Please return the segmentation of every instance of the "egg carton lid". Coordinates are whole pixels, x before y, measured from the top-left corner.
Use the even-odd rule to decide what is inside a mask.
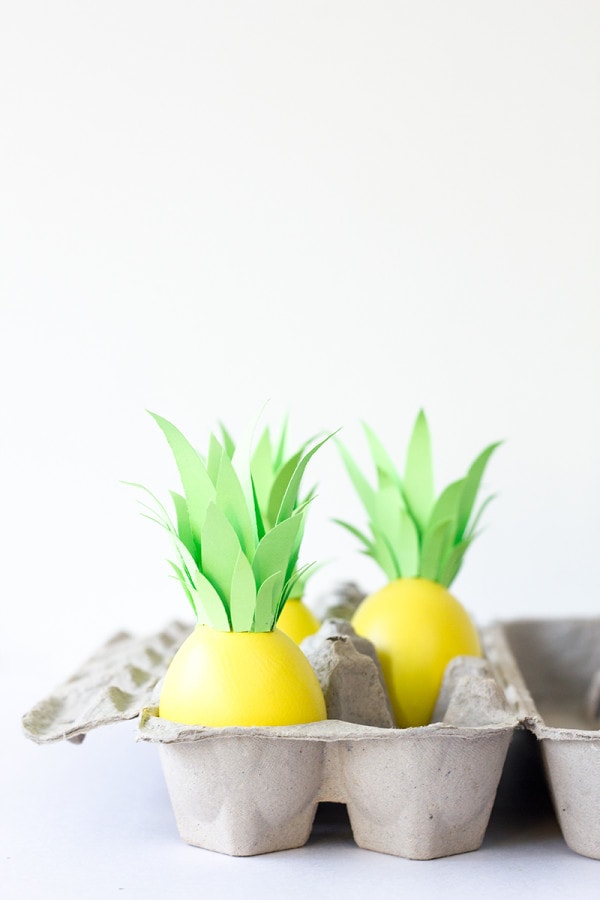
[[[192,627],[173,620],[156,634],[141,638],[122,631],[117,633],[99,648],[76,672],[30,710],[22,719],[25,736],[41,744],[65,740],[80,743],[88,732],[101,726],[138,717],[143,708],[157,701],[163,676],[170,661],[183,641],[191,633]]]

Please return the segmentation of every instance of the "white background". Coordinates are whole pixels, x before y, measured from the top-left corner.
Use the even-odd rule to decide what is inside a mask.
[[[73,804],[66,772],[80,753],[102,765],[102,754],[149,782],[155,773],[132,761],[148,757],[148,748],[117,749],[111,732],[82,747],[36,751],[18,735],[18,716],[119,627],[145,633],[186,612],[184,596],[168,578],[164,537],[138,514],[135,496],[119,479],[140,480],[164,496],[177,481],[168,448],[145,408],[169,417],[201,448],[220,418],[239,436],[269,400],[265,419],[275,424],[289,410],[294,439],[337,426],[357,457],[367,464],[361,418],[373,425],[400,463],[417,409],[425,407],[433,434],[439,488],[461,474],[483,446],[501,437],[505,442],[488,467],[485,490],[499,494],[453,588],[481,625],[495,618],[596,613],[598,608],[599,473],[600,3],[443,1],[293,2],[22,2],[0,7],[0,374],[2,389],[2,675],[6,696],[6,771],[23,803],[8,855],[30,873],[42,839],[51,846],[60,830],[19,838],[41,814],[26,785],[47,784],[37,803],[56,810],[56,782],[66,805]],[[315,603],[346,577],[374,590],[383,579],[331,517],[364,521],[333,445],[316,457],[311,473],[321,486],[309,519],[305,557],[332,561],[312,581],[308,599]],[[38,896],[50,896],[78,852],[65,837],[40,870]],[[152,853],[174,852],[201,877],[203,852],[190,857],[148,826]],[[73,841],[90,827],[84,781],[76,786],[83,811]],[[474,878],[473,856],[452,863],[461,878]],[[124,874],[132,863],[121,840],[117,863]],[[256,863],[233,865],[240,878],[261,870]],[[109,807],[121,814],[118,790]],[[376,859],[393,872],[398,861]]]

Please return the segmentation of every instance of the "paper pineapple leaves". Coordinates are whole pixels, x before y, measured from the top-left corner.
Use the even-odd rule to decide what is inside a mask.
[[[138,484],[155,502],[146,515],[168,530],[178,558],[170,564],[200,623],[225,631],[269,631],[273,629],[294,584],[303,571],[296,571],[307,503],[298,497],[302,477],[310,459],[328,438],[309,448],[309,441],[290,460],[284,461],[285,427],[274,451],[267,432],[262,437],[252,458],[240,459],[240,451],[221,424],[222,441],[211,434],[206,461],[174,425],[159,415],[151,414],[167,439],[181,478],[183,494],[172,492],[175,514],[175,524],[158,498]],[[272,497],[273,475],[268,475],[268,466],[277,467],[277,489]],[[271,508],[274,514],[272,520],[267,515]]]
[[[424,577],[448,587],[459,572],[464,555],[475,536],[475,528],[483,511],[493,497],[488,497],[473,517],[475,503],[487,463],[500,442],[489,445],[475,460],[464,478],[451,484],[435,499],[430,431],[424,413],[420,410],[409,441],[403,478],[379,439],[368,425],[363,425],[377,475],[377,487],[372,486],[346,448],[338,441],[338,447],[347,472],[367,512],[370,534],[365,534],[350,523],[335,520],[362,542],[364,552],[376,561],[390,580],[405,577]]]

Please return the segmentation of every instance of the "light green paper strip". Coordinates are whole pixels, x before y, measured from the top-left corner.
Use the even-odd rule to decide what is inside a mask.
[[[442,492],[435,503],[428,523],[425,532],[425,536],[441,522],[447,520],[452,521],[452,542],[454,543],[455,538],[458,528],[459,512],[465,485],[465,479],[460,479],[447,486]]]
[[[419,542],[419,536],[415,525],[409,514],[405,509],[399,510],[400,526],[400,535],[399,542],[395,550],[399,565],[401,577],[409,578],[416,577],[419,572],[420,549]]]
[[[275,614],[281,594],[283,581],[283,572],[278,571],[271,574],[261,585],[258,591],[257,595],[253,628],[254,631],[270,631],[273,627],[275,619]]]
[[[256,539],[256,526],[251,515],[247,500],[231,461],[226,454],[222,452],[216,483],[215,502],[227,518],[236,533],[241,546],[249,561],[252,561]]]
[[[266,509],[268,523],[272,526],[278,522],[278,518],[287,489],[302,457],[302,452],[301,450],[296,453],[288,460],[284,464],[275,477],[269,494],[267,510]]]
[[[275,452],[273,461],[274,471],[278,471],[284,463],[285,459],[286,446],[289,422],[287,414],[286,414],[283,420],[282,426],[278,443]]]
[[[250,468],[253,481],[260,509],[266,512],[268,508],[269,498],[272,483],[274,478],[275,468],[269,430],[265,428],[257,444],[251,459]]]
[[[201,532],[208,504],[214,500],[215,490],[202,460],[197,452],[183,435],[172,423],[158,415],[150,413],[163,432],[172,450],[181,479],[187,503],[191,529],[195,540],[199,546],[201,542]]]
[[[451,549],[442,565],[441,572],[439,580],[442,585],[448,588],[457,575],[460,570],[464,556],[472,540],[465,539]]]
[[[459,515],[457,538],[461,539],[465,533],[472,512],[483,475],[488,462],[491,456],[496,449],[502,443],[501,441],[492,444],[485,448],[472,464],[465,479],[465,485]]]
[[[221,432],[222,440],[222,444],[226,452],[229,459],[231,460],[235,451],[235,443],[229,432],[225,426],[221,421],[219,427]]]
[[[210,434],[209,449],[206,464],[206,469],[211,482],[215,485],[221,462],[221,458],[224,454],[224,448],[217,439],[214,434]]]
[[[223,512],[213,503],[209,503],[201,537],[201,559],[202,571],[220,596],[227,612],[229,608],[228,596],[230,596],[232,577],[240,549],[240,545],[236,533]]]
[[[302,478],[309,461],[315,454],[336,432],[328,435],[318,443],[300,459],[287,487],[277,517],[278,523],[292,515],[292,513],[296,504]]]
[[[362,426],[364,431],[370,448],[371,454],[376,466],[381,483],[381,473],[385,473],[389,478],[399,489],[399,495],[402,499],[402,481],[396,466],[379,438],[366,422],[362,422]]]
[[[385,534],[371,523],[371,528],[373,535],[373,546],[371,554],[385,573],[390,581],[400,577],[401,575],[399,564],[394,552]]]
[[[223,631],[231,631],[231,624],[221,598],[211,583],[199,572],[196,573],[196,589],[198,600],[201,605],[204,612],[204,624],[208,624],[216,630]]]
[[[178,581],[183,589],[197,619],[198,616],[198,609],[191,592],[188,580],[181,569],[172,560],[167,560],[168,563],[172,568]]]
[[[297,536],[302,524],[302,515],[296,515],[284,521],[271,530],[267,532],[258,545],[252,564],[252,568],[258,585],[262,585],[269,577],[272,572],[278,571],[280,575],[280,581],[279,590],[282,590],[286,575],[286,570],[291,559]]]
[[[434,498],[433,470],[431,448],[431,440],[428,426],[423,410],[418,414],[408,446],[404,478],[404,495],[422,534],[424,530],[432,509]]]
[[[171,491],[171,494],[175,508],[177,525],[177,531],[180,538],[186,546],[192,555],[195,555],[196,550],[189,520],[188,508],[185,498],[177,492]]]
[[[392,548],[396,548],[402,540],[402,523],[401,514],[404,510],[404,505],[398,487],[392,482],[387,474],[382,472],[381,476],[380,487],[375,498],[375,506],[376,514],[375,521],[380,531],[385,534]]]
[[[478,535],[477,528],[481,520],[483,514],[489,504],[498,496],[494,494],[487,497],[482,503],[474,517],[471,524],[465,533],[465,539],[471,540]]]
[[[372,541],[366,535],[353,525],[340,519],[333,519],[334,522],[345,529],[360,541],[364,546],[369,553],[372,546]]]
[[[230,610],[232,627],[233,631],[247,632],[252,630],[257,595],[256,584],[252,568],[245,555],[240,550],[235,566],[231,583]]]
[[[421,553],[420,576],[434,581],[438,580],[443,561],[451,546],[453,524],[451,520],[447,520],[438,523],[435,528],[426,533]]]
[[[250,468],[252,451],[252,437],[253,431],[246,431],[241,440],[236,446],[231,462],[243,492],[249,510],[254,509],[254,486]],[[253,521],[253,531],[256,538],[255,522]]]
[[[369,517],[372,518],[376,515],[375,501],[376,493],[365,477],[349,452],[339,440],[335,442],[337,446],[351,481],[361,500]]]

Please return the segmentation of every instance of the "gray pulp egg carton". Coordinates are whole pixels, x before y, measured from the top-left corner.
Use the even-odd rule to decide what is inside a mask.
[[[157,717],[156,705],[161,679],[172,656],[191,629],[175,623],[145,640],[121,633],[102,648],[71,678],[23,717],[26,735],[39,743],[66,739],[80,741],[92,728],[139,715],[138,740],[157,743],[180,835],[190,844],[232,855],[251,855],[302,846],[308,839],[319,802],[346,803],[355,841],[360,847],[408,858],[427,859],[476,850],[483,839],[509,744],[517,720],[486,661],[458,656],[448,667],[431,725],[401,730],[393,727],[373,648],[357,640],[346,622],[327,622],[317,642],[304,648],[323,686],[329,717],[326,721],[297,726],[252,728],[211,728],[180,725]]]
[[[557,818],[567,845],[578,854],[600,859],[600,703],[600,618],[574,619],[520,620],[496,624],[484,630],[483,639],[485,653],[521,724],[533,732],[539,743],[546,776]]]

